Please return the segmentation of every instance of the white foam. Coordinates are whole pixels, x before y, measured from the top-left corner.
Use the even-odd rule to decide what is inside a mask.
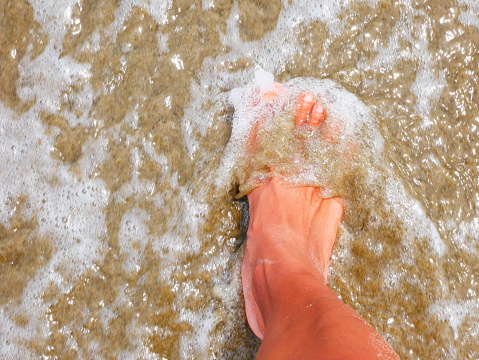
[[[239,166],[242,157],[247,153],[246,143],[253,126],[259,118],[267,123],[289,106],[294,105],[298,95],[304,91],[308,91],[316,96],[325,108],[328,115],[328,126],[340,128],[340,137],[342,143],[351,142],[359,144],[372,158],[380,159],[383,148],[383,140],[377,129],[376,121],[370,109],[366,106],[355,96],[337,84],[329,80],[320,80],[309,78],[297,78],[287,82],[275,98],[268,100],[264,100],[263,95],[273,87],[274,80],[273,75],[261,69],[257,69],[255,77],[248,85],[230,92],[229,100],[234,107],[234,111],[231,137],[223,158],[221,167],[217,173],[216,184],[220,187],[225,186],[232,177],[232,171]],[[309,170],[296,176],[294,183],[315,183],[315,179],[323,175],[327,170],[321,168],[319,163],[314,163],[308,168]]]
[[[18,339],[28,339],[31,334],[28,330],[18,326],[11,319],[11,314],[5,312],[4,308],[0,308],[0,322],[3,326],[0,326],[0,357],[7,360],[20,359],[27,359],[31,358],[29,353],[26,348],[19,346],[19,342]]]
[[[213,121],[214,120],[210,113],[206,112],[201,107],[209,96],[210,100],[214,95],[210,87],[206,85],[202,86],[192,79],[190,86],[190,92],[198,95],[193,98],[191,102],[187,104],[184,110],[184,115],[182,121],[182,133],[184,141],[191,159],[193,159],[199,148],[199,143],[196,134],[200,134],[202,137],[205,136]]]
[[[86,125],[88,124],[88,111],[92,105],[93,97],[93,91],[91,87],[88,83],[91,75],[90,70],[90,64],[79,64],[68,56],[60,57],[61,51],[48,44],[44,52],[32,60],[30,52],[21,61],[19,67],[19,79],[17,82],[17,93],[20,99],[26,102],[36,99],[36,110],[43,110],[53,113],[57,113],[65,101],[63,94],[67,94],[69,103],[74,105],[72,110],[65,110],[61,113],[69,122],[71,126],[75,126],[79,123]],[[82,90],[77,93],[73,93],[68,90],[73,84]],[[79,119],[73,112],[78,111],[83,114]]]
[[[234,116],[232,126],[232,133],[229,142],[222,160],[221,167],[217,173],[217,178],[216,183],[220,188],[225,186],[230,180],[232,176],[232,169],[237,166],[239,161],[245,150],[245,145],[252,126],[253,126],[255,119],[262,118],[266,120],[271,118],[275,113],[279,113],[283,105],[284,100],[289,97],[289,93],[285,92],[275,98],[270,103],[262,100],[263,94],[271,88],[261,88],[259,84],[265,85],[273,83],[274,77],[270,74],[258,69],[255,77],[252,82],[240,89],[235,89],[231,91],[229,100],[234,106]]]
[[[51,159],[49,152],[53,147],[55,134],[47,135],[36,114],[42,110],[56,113],[63,102],[59,95],[71,85],[80,85],[82,91],[71,100],[81,112],[80,118],[65,110],[62,114],[72,126],[79,124],[98,126],[87,116],[94,95],[90,86],[90,65],[78,63],[66,56],[61,57],[64,33],[74,21],[72,9],[79,1],[31,0],[35,16],[50,38],[44,53],[32,60],[30,49],[20,66],[19,97],[24,100],[37,98],[34,109],[19,117],[0,103],[0,155],[8,172],[0,172],[0,221],[6,224],[13,215],[13,206],[5,205],[9,197],[25,193],[35,208],[25,211],[25,216],[32,218],[36,207],[42,234],[50,236],[58,247],[50,263],[36,275],[29,284],[23,297],[25,303],[15,311],[24,311],[31,320],[26,328],[17,327],[10,319],[13,314],[0,309],[0,357],[28,358],[30,351],[13,345],[12,338],[21,343],[37,334],[49,334],[47,323],[42,317],[48,306],[37,299],[48,281],[53,281],[64,293],[69,290],[74,279],[65,276],[59,264],[78,276],[103,256],[102,238],[105,228],[103,214],[109,195],[101,181],[95,178],[95,169],[107,159],[108,136],[119,137],[119,127],[86,141],[82,149],[84,155],[80,162],[81,176],[72,175],[67,166]],[[297,29],[318,21],[325,22],[328,32],[318,66],[326,63],[329,48],[344,25],[339,16],[352,1],[336,2],[321,0],[311,6],[311,2],[284,0],[276,29],[256,41],[242,42],[239,33],[239,9],[235,1],[225,33],[221,34],[222,45],[230,51],[215,58],[205,59],[202,69],[190,88],[194,101],[189,104],[183,120],[183,135],[191,157],[199,152],[199,138],[207,135],[215,119],[202,106],[206,99],[213,99],[220,90],[242,86],[253,78],[254,67],[238,71],[221,71],[227,62],[245,58],[274,73],[283,72],[286,63],[302,50],[297,38]],[[191,251],[199,251],[201,242],[196,233],[202,222],[201,217],[210,210],[201,200],[202,194],[192,194],[190,189],[182,186],[178,200],[168,191],[153,195],[156,182],[140,179],[134,174],[142,160],[141,150],[161,167],[160,181],[167,181],[175,164],[170,164],[165,154],[157,153],[150,139],[131,138],[127,141],[140,144],[131,156],[134,167],[131,180],[110,200],[121,202],[130,196],[152,199],[158,209],[174,202],[174,209],[184,209],[168,218],[168,231],[158,239],[151,239],[155,252],[162,255],[167,248],[161,275],[166,280],[178,270],[175,256]],[[430,124],[429,114],[444,81],[441,74],[435,75],[428,48],[426,28],[415,34],[411,2],[403,0],[404,10],[386,49],[379,49],[374,63],[369,66],[366,60],[358,62],[358,73],[371,66],[373,70],[392,67],[398,59],[419,61],[418,78],[411,89],[418,99],[416,109],[425,120],[425,126]],[[412,199],[399,182],[393,182],[388,191],[392,212],[403,218],[407,230],[406,243],[411,242],[419,235],[426,236],[439,256],[445,252],[444,244],[433,222],[428,219],[421,204]],[[193,351],[207,351],[209,330],[214,326],[214,316],[210,308],[198,313],[185,311],[180,315],[197,329],[192,336],[185,334],[181,341],[181,358],[188,358]],[[115,13],[115,20],[107,33],[113,41],[136,5],[141,6],[160,24],[167,24],[172,1],[124,0]],[[130,252],[135,259],[141,258],[142,242],[138,251],[133,248],[134,236],[127,231],[128,216],[138,223],[143,242],[147,240],[146,213],[136,208],[122,219],[122,240],[124,255]],[[458,223],[457,242],[466,249],[469,237],[477,238],[477,223]],[[465,23],[477,26],[478,2],[458,0],[459,4],[467,4],[469,10],[458,18]],[[100,34],[94,31],[85,45],[95,51],[100,49]],[[211,271],[226,264],[227,258],[223,253],[222,258],[211,259],[206,268]],[[443,318],[452,320],[457,330],[462,310],[452,309]],[[121,356],[130,357],[156,358],[151,353],[134,350]],[[133,333],[132,340],[137,349],[142,346],[138,334],[149,332],[136,323],[138,333]],[[168,52],[168,35],[158,35],[160,53]],[[89,343],[92,358],[101,358],[101,346],[93,341]],[[397,51],[400,37],[410,42],[413,50]],[[124,121],[133,129],[138,123],[133,111]],[[103,324],[116,314],[114,306],[104,311]],[[247,134],[248,122],[235,125],[238,134]],[[117,306],[129,306],[128,294],[123,294],[117,301]],[[230,96],[232,104],[238,108],[242,91]],[[214,1],[202,0],[203,9],[213,9]],[[54,175],[58,175],[59,186],[51,186],[48,181]],[[174,178],[170,184],[173,190],[181,187]],[[230,303],[234,300],[237,287],[230,290]],[[372,145],[382,148],[380,136]],[[226,161],[224,167],[233,166],[234,162]],[[35,206],[46,200],[46,207]],[[369,4],[376,5],[379,0],[370,0]],[[352,257],[345,249],[345,259]],[[221,96],[219,101],[226,102],[226,96]],[[123,50],[127,53],[131,49],[126,45]],[[125,264],[127,270],[133,269],[132,265]],[[69,211],[72,204],[77,211]],[[81,241],[75,244],[78,235]],[[186,291],[195,291],[187,286]],[[352,101],[346,97],[345,103]]]
[[[395,178],[391,171],[389,171],[386,187],[386,192],[387,208],[401,220],[407,235],[403,239],[404,246],[410,246],[419,238],[423,238],[428,239],[431,246],[436,252],[438,256],[444,256],[446,251],[446,245],[439,233],[436,224],[432,222],[425,212],[421,203],[417,200],[411,197],[406,191],[403,184]],[[403,261],[408,262],[412,260],[406,253]]]
[[[61,6],[54,0],[28,0],[34,11],[34,17],[37,22],[42,25],[43,29],[47,31],[51,42],[53,42],[55,46],[61,46],[64,35],[69,25],[73,24],[72,15],[73,7],[77,4],[77,0],[67,0],[62,2]]]
[[[180,358],[183,359],[191,358],[191,354],[203,354],[207,353],[210,336],[210,332],[214,327],[217,322],[217,316],[213,310],[209,308],[196,311],[192,311],[182,308],[179,312],[179,321],[185,321],[192,326],[192,332],[189,334],[182,334],[179,340],[180,350]]]
[[[157,1],[143,0],[122,0],[115,11],[115,19],[107,30],[108,35],[114,40],[123,27],[125,22],[131,14],[133,9],[136,7],[142,8],[150,14],[158,24],[162,25],[168,23],[168,12],[172,5],[172,0],[161,0]]]
[[[157,38],[158,36],[158,45],[160,54],[165,54],[169,53],[168,41],[169,39],[167,34],[158,33]]]
[[[419,67],[416,73],[416,78],[410,90],[416,97],[415,111],[423,118],[422,127],[426,129],[433,125],[435,120],[430,117],[431,110],[439,98],[441,92],[445,85],[445,71],[438,71],[438,76],[433,69],[434,63],[428,50],[429,42],[430,24],[424,21],[416,26],[413,23],[413,17],[425,15],[423,11],[414,9],[410,0],[402,0],[403,4],[411,11],[410,16],[402,16],[398,25],[396,25],[397,31],[393,32],[401,35],[401,38],[407,40],[411,45],[411,54],[407,51],[400,52],[404,59],[412,60],[418,62]],[[396,60],[394,60],[390,63],[394,64]],[[396,59],[400,58],[396,54]]]
[[[0,181],[5,185],[0,188],[0,199],[3,209],[0,213],[0,221],[6,224],[13,214],[12,209],[6,205],[13,196],[26,195],[31,205],[24,213],[28,218],[34,215],[38,218],[38,230],[40,235],[49,236],[56,240],[56,250],[67,252],[69,248],[77,251],[67,255],[76,263],[89,266],[98,258],[100,247],[100,239],[106,231],[102,211],[106,205],[108,194],[102,181],[97,179],[78,180],[69,170],[69,166],[52,159],[49,154],[53,146],[53,139],[45,135],[43,126],[33,109],[17,118],[15,114],[0,104],[0,151],[3,160],[9,171],[0,173]],[[67,254],[63,253],[52,259],[52,264],[66,261],[61,257]],[[53,179],[57,179],[59,183],[49,184]]]
[[[93,91],[89,81],[91,76],[90,69],[91,65],[86,63],[79,63],[68,56],[63,56],[63,38],[72,22],[72,9],[77,4],[76,0],[66,0],[60,7],[56,1],[40,0],[31,0],[30,3],[33,7],[35,20],[41,24],[50,38],[43,52],[34,58],[29,47],[26,54],[19,64],[19,78],[17,82],[17,93],[22,101],[36,100],[36,111],[43,110],[54,113],[58,112],[62,104],[67,100],[70,106],[61,113],[69,122],[72,127],[80,123],[86,125],[89,120],[88,113],[93,101]],[[81,91],[71,92],[70,87],[74,85]],[[80,118],[75,114],[81,113]]]
[[[80,165],[81,173],[91,178],[95,178],[98,176],[97,171],[98,167],[102,165],[108,158],[108,139],[106,134],[102,133],[94,137],[90,138],[86,140],[82,148],[83,155],[78,161]],[[94,126],[96,127],[96,123]]]
[[[215,7],[214,2],[214,0],[202,0],[202,7],[203,11],[205,11],[210,10],[210,9]]]
[[[474,26],[479,29],[479,17],[476,15],[477,13],[478,12],[474,13],[470,11],[468,12],[464,12],[460,14],[458,18],[464,25],[470,26]]]
[[[143,260],[145,247],[148,241],[148,227],[145,222],[149,220],[149,216],[147,212],[141,209],[134,209],[124,214],[121,220],[118,238],[120,248],[120,252],[124,257],[123,267],[126,272],[131,273],[140,270],[142,261]]]
[[[423,120],[422,126],[425,128],[429,128],[430,126],[435,124],[434,119],[431,118],[430,114],[432,108],[439,99],[439,97],[445,85],[445,75],[444,71],[440,72],[439,79],[432,70],[432,62],[428,62],[423,68],[419,69],[416,73],[416,79],[411,88],[411,90],[416,96],[417,100],[415,109],[421,116]]]
[[[470,221],[461,221],[457,222],[451,219],[450,219],[445,223],[441,221],[440,223],[444,228],[452,233],[451,240],[455,247],[469,254],[473,254],[477,256],[478,252],[477,247],[479,244],[479,215],[476,213],[474,218]],[[477,207],[477,201],[476,204]]]
[[[479,4],[477,1],[473,0],[456,0],[457,4],[460,5],[467,6],[467,11],[460,14],[459,15],[459,19],[464,25],[473,26],[474,26],[479,29]]]
[[[440,319],[448,322],[452,329],[454,333],[454,338],[456,341],[459,337],[459,328],[463,322],[466,317],[474,315],[479,312],[479,305],[476,300],[463,300],[459,302],[455,300],[438,300],[435,304],[431,306],[428,310],[438,317]]]
[[[67,56],[61,56],[64,35],[72,20],[72,9],[76,1],[64,2],[60,7],[56,1],[31,1],[35,17],[49,36],[49,41],[41,54],[33,59],[31,46],[19,65],[19,79],[17,83],[17,94],[22,101],[35,100],[34,106],[27,112],[19,116],[0,103],[0,155],[6,171],[0,172],[0,222],[7,225],[14,213],[14,201],[17,196],[25,196],[28,202],[22,216],[37,221],[37,235],[49,240],[49,244],[52,248],[52,255],[46,265],[38,270],[25,286],[20,305],[3,314],[7,319],[20,312],[31,321],[23,328],[14,324],[9,334],[0,334],[1,341],[9,341],[15,349],[9,348],[9,355],[18,358],[29,358],[29,351],[21,345],[38,336],[49,336],[48,321],[45,317],[49,304],[41,300],[42,295],[51,282],[64,294],[70,290],[77,278],[103,258],[106,250],[104,242],[106,231],[104,211],[109,195],[102,181],[88,176],[78,176],[70,171],[71,166],[54,159],[50,154],[54,147],[54,141],[59,129],[49,134],[39,118],[40,112],[55,113],[64,117],[72,127],[80,124],[88,126],[94,122],[88,115],[94,96],[90,84],[90,65],[79,63]],[[58,111],[66,101],[74,106],[62,112]],[[99,147],[94,155],[100,158],[104,149]],[[74,93],[68,89],[72,86],[79,88],[80,92]],[[83,164],[92,171],[94,167],[82,160]],[[70,338],[70,345],[75,346]]]
[[[274,75],[271,73],[265,71],[259,66],[258,65],[255,69],[255,76],[253,80],[253,83],[259,87],[260,91],[264,93],[272,88],[274,83]]]

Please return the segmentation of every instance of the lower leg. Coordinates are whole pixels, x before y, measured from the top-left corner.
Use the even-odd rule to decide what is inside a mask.
[[[320,199],[309,187],[286,189],[274,180],[255,190],[249,195],[251,219],[248,235],[247,247],[243,264],[243,281],[245,291],[248,319],[253,329],[263,340],[257,359],[397,359],[397,355],[375,330],[369,325],[352,309],[340,301],[334,293],[325,285],[324,269],[328,267],[329,256],[342,212],[342,206],[333,199]],[[328,256],[322,256],[317,247],[311,247],[308,240],[321,245]],[[319,224],[326,219],[327,226]],[[320,229],[319,233],[311,229]]]
[[[253,277],[255,298],[262,299],[274,299],[274,301],[259,301],[259,308],[264,316],[264,338],[256,359],[261,360],[273,359],[277,360],[284,359],[349,359],[353,360],[380,359],[397,359],[396,355],[382,337],[354,311],[339,300],[336,296],[324,283],[324,277],[314,274],[299,263],[285,261],[257,267]]]

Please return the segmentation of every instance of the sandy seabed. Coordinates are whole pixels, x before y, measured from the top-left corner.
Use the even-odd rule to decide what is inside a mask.
[[[246,202],[235,200],[235,183],[217,187],[218,172],[231,131],[232,109],[225,101],[227,92],[252,80],[256,64],[273,73],[280,83],[299,77],[331,79],[358,97],[374,114],[385,146],[379,163],[365,167],[361,184],[353,184],[347,211],[332,261],[330,287],[383,335],[403,359],[479,359],[478,246],[479,239],[478,132],[479,7],[474,1],[456,0],[341,1],[177,0],[149,1],[136,0],[74,1],[7,0],[0,2],[0,304],[0,357],[10,359],[252,359],[260,343],[245,324],[239,277],[244,231],[240,216]],[[358,186],[373,178],[376,186]]]

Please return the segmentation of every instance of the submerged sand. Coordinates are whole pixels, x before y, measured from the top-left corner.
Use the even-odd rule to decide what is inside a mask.
[[[224,102],[225,93],[252,80],[255,64],[273,73],[281,83],[301,76],[333,80],[360,99],[374,114],[384,145],[380,167],[368,166],[361,178],[374,177],[374,186],[351,186],[350,202],[332,260],[330,284],[339,297],[374,325],[403,359],[478,359],[479,318],[477,269],[478,231],[478,83],[479,10],[473,1],[346,1],[341,7],[324,0],[313,5],[299,1],[164,0],[156,3],[144,1],[84,1],[55,4],[14,0],[0,4],[0,184],[0,353],[4,358],[87,359],[253,359],[259,343],[245,323],[239,279],[245,223],[240,220],[245,201],[233,199],[239,189],[214,186],[231,132],[232,107]]]

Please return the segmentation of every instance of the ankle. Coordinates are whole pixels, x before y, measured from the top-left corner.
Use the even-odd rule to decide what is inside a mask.
[[[324,291],[327,287],[324,279],[321,273],[310,264],[295,259],[285,258],[274,262],[266,261],[256,264],[253,270],[252,285],[253,294],[266,327],[273,322],[282,321],[275,316],[280,313],[282,317],[290,313],[297,313],[302,309],[306,309],[311,303],[315,303],[318,297],[323,296]]]

